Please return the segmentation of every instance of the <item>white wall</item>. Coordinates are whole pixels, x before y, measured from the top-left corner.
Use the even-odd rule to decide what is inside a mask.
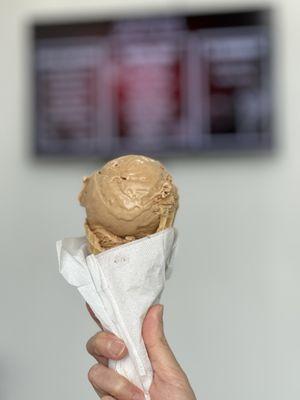
[[[187,159],[168,161],[167,166],[173,174],[180,189],[181,207],[177,222],[180,233],[180,243],[175,272],[165,292],[167,334],[176,354],[186,370],[200,400],[295,400],[300,398],[299,294],[300,160],[300,93],[299,2],[295,0],[273,0],[276,16],[276,71],[278,86],[277,130],[279,137],[279,150],[272,155],[249,157]],[[0,72],[1,201],[2,250],[0,305],[0,400],[96,399],[87,382],[86,373],[93,361],[85,352],[85,341],[97,329],[87,316],[81,297],[58,276],[54,244],[57,238],[82,234],[83,213],[76,201],[81,177],[95,168],[98,164],[89,162],[34,160],[30,154],[30,83],[28,25],[33,17],[92,14],[110,10],[118,12],[129,7],[164,9],[183,8],[180,1],[154,0],[141,1],[93,0],[4,0],[0,6]],[[212,2],[207,0],[202,2],[184,0],[184,8],[210,9]],[[246,5],[242,1],[232,1],[232,5]],[[219,1],[215,6],[227,6],[227,2]],[[251,6],[261,3],[252,1]]]

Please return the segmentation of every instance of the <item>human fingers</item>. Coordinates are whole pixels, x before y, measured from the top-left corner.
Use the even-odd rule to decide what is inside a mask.
[[[111,359],[116,360],[123,358],[127,353],[127,349],[124,342],[113,334],[109,332],[104,332],[104,331],[96,334],[87,341],[86,348],[88,353],[92,355],[99,362],[107,364],[107,359]]]
[[[163,327],[163,306],[159,304],[151,307],[148,311],[143,323],[143,330],[142,330],[144,342],[154,371],[157,372],[172,370],[172,371],[177,370],[183,372],[173,353],[165,337]]]
[[[104,392],[108,394],[114,398],[120,400],[144,400],[144,395],[142,391],[137,387],[130,382],[124,377],[119,374],[113,370],[101,364],[96,364],[90,369],[88,374],[88,378],[95,390],[100,396]]]

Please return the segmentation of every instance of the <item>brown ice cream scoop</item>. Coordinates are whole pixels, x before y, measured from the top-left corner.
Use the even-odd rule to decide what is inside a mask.
[[[83,179],[84,186],[79,196],[80,204],[86,208],[86,217],[85,229],[91,252],[95,254],[105,250],[157,232],[172,226],[178,206],[178,193],[171,176],[160,162],[144,156],[136,155],[127,155],[113,160],[104,165],[100,170],[96,171],[91,175]]]

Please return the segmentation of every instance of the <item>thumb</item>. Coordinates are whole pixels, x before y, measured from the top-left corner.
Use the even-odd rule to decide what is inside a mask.
[[[178,363],[168,344],[164,334],[163,325],[163,305],[158,304],[151,307],[148,311],[144,319],[142,333],[144,341],[152,367],[155,373],[160,373],[167,372],[171,369],[172,370],[177,369],[181,372],[181,368]]]

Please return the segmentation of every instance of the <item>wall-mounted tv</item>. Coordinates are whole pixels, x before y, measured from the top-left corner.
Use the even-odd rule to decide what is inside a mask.
[[[126,153],[141,153],[160,156],[231,150],[235,151],[269,149],[272,144],[271,13],[267,10],[207,14],[142,16],[76,21],[37,23],[33,25],[34,48],[35,116],[35,146],[38,154],[43,155],[111,156]]]

